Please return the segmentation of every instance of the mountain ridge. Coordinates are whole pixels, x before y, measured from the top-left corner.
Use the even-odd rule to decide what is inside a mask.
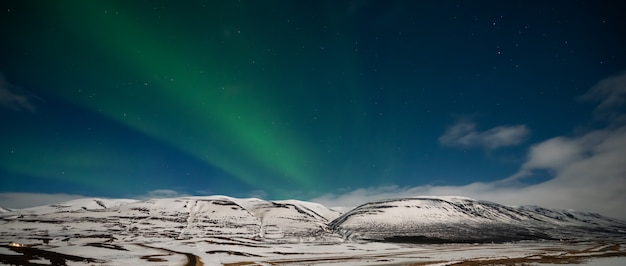
[[[625,236],[626,222],[593,213],[563,210],[554,210],[538,207],[524,206],[516,207],[462,197],[427,197],[422,197],[391,199],[366,203],[355,208],[328,224],[331,230],[338,232],[345,238],[360,240],[415,242],[499,242],[527,240],[581,239],[589,236],[600,237],[615,235]]]
[[[536,206],[508,206],[486,201],[456,196],[425,196],[384,200],[368,202],[342,213],[317,203],[297,200],[279,200],[271,201],[254,198],[236,198],[219,195],[209,196],[193,196],[144,200],[87,198],[30,208],[12,210],[0,213],[0,233],[5,236],[21,236],[23,228],[30,228],[27,234],[38,236],[81,234],[86,231],[94,234],[126,239],[147,238],[161,238],[184,239],[211,237],[235,237],[273,242],[375,241],[391,242],[439,243],[460,242],[499,242],[529,240],[548,240],[617,237],[626,238],[626,222],[593,213],[568,210],[549,209]]]

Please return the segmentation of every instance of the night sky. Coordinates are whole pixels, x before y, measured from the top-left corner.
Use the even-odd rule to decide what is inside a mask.
[[[571,202],[571,197],[583,197],[580,191],[547,189],[554,181],[567,179],[577,187],[588,184],[588,201],[624,204],[626,172],[621,165],[624,147],[606,143],[626,143],[624,112],[626,89],[626,6],[619,1],[1,1],[0,8],[0,196],[50,194],[137,198],[165,195],[224,195],[273,199],[292,198],[339,204],[350,195],[364,199],[413,193],[451,193],[515,203],[586,209],[612,214],[611,209]],[[537,197],[543,190],[564,195],[558,199]],[[592,170],[585,178],[571,177],[577,168]],[[606,145],[611,151],[609,160],[602,151]]]

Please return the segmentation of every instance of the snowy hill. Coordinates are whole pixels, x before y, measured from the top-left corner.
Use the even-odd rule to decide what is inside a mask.
[[[187,239],[213,237],[238,237],[278,242],[325,241],[330,238],[338,240],[338,236],[327,230],[327,223],[340,215],[318,204],[293,200],[287,201],[266,201],[258,199],[240,199],[223,196],[207,196],[205,197],[188,197],[157,199],[143,201],[125,200],[82,199],[56,204],[17,210],[0,214],[1,234],[5,236],[64,236],[89,234],[114,238],[123,238],[127,240],[153,238]]]
[[[511,207],[489,202],[460,197],[416,197],[381,201],[364,204],[346,213],[329,224],[330,228],[348,239],[373,240],[379,241],[433,243],[446,242],[496,242],[541,239],[568,239],[598,237],[613,235],[626,236],[626,223],[596,214],[582,212],[559,210],[550,210],[539,207]]]
[[[203,196],[144,200],[86,198],[45,206],[0,212],[0,234],[5,241],[15,238],[44,238],[61,239],[72,236],[94,236],[128,242],[163,241],[167,239],[180,240],[190,240],[224,238],[268,242],[338,242],[346,240],[367,240],[397,242],[495,242],[540,239],[586,239],[618,236],[624,238],[626,234],[626,223],[591,213],[560,210],[551,210],[534,206],[512,207],[489,202],[459,197],[424,197],[396,199],[367,203],[343,214],[315,203],[294,200],[270,201],[252,198],[241,199],[224,196]]]

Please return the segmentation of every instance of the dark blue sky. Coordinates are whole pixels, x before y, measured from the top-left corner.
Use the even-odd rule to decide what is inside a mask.
[[[139,197],[157,190],[183,194],[218,194],[306,199],[375,187],[463,186],[477,182],[491,183],[518,174],[531,160],[530,147],[559,136],[578,137],[613,124],[592,115],[599,101],[583,101],[580,97],[601,81],[626,70],[626,23],[621,13],[625,6],[619,1],[254,1],[61,1],[53,3],[26,1],[3,1],[0,5],[2,30],[0,112],[0,192],[60,193],[110,197]],[[538,170],[517,181],[528,187],[558,177],[558,172]]]

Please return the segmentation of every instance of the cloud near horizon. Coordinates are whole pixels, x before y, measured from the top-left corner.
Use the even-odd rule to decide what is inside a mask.
[[[389,186],[362,188],[344,193],[331,193],[309,200],[330,207],[354,207],[370,201],[393,198],[410,197],[425,195],[439,195],[462,196],[509,205],[536,205],[549,208],[570,209],[595,212],[612,217],[626,220],[624,209],[626,202],[626,120],[609,121],[607,126],[589,131],[583,134],[568,136],[559,136],[534,144],[529,148],[526,161],[521,165],[518,171],[509,177],[489,183],[478,182],[456,186],[440,186],[424,185],[412,187]],[[501,147],[517,143],[528,133],[525,126],[499,127],[483,132],[476,131],[474,123],[462,122],[450,128],[439,141],[465,146]],[[74,199],[84,196],[67,194],[17,193],[0,193],[0,206],[12,208],[29,207]],[[626,85],[626,71],[620,76],[601,81],[589,91],[591,92],[599,90],[607,97],[623,97]],[[177,197],[186,195],[170,189],[149,191],[139,198]],[[547,172],[554,178],[534,185],[523,182],[538,172]],[[613,118],[624,114],[619,112],[626,102],[613,99],[603,111],[614,110]],[[599,99],[602,105],[606,100]]]
[[[341,194],[328,194],[311,200],[327,206],[354,207],[366,202],[384,199],[432,195],[447,195],[462,196],[509,205],[536,205],[549,208],[570,209],[595,212],[612,217],[626,220],[626,213],[622,210],[626,199],[626,166],[623,161],[626,156],[626,126],[613,130],[597,130],[580,137],[563,140],[563,137],[557,137],[537,144],[532,147],[527,160],[520,168],[519,172],[511,177],[488,183],[479,182],[457,186],[435,186],[427,185],[412,187],[387,186],[383,187],[364,188]],[[555,177],[543,183],[529,185],[523,183],[524,177],[532,176],[534,171],[547,170]]]
[[[330,207],[354,207],[367,202],[384,199],[430,195],[453,195],[491,201],[508,205],[537,205],[542,207],[596,212],[612,217],[626,220],[626,213],[622,212],[626,198],[626,166],[623,162],[626,157],[626,125],[615,129],[596,130],[578,137],[556,137],[534,145],[530,149],[527,160],[512,177],[488,183],[479,182],[458,186],[437,186],[427,185],[411,187],[388,186],[357,189],[346,193],[324,195],[310,200]],[[0,206],[11,208],[23,208],[61,202],[86,197],[81,195],[67,194],[21,193],[0,193]],[[549,170],[555,177],[543,183],[531,185],[522,183],[525,177],[530,176],[537,170]],[[147,193],[133,198],[142,199],[177,197],[189,195],[168,189],[148,191]]]
[[[145,194],[134,197],[134,198],[144,200],[152,199],[165,198],[181,197],[190,196],[190,194],[184,193],[182,193],[178,191],[170,189],[156,189],[158,190],[153,190],[149,191]]]
[[[521,144],[525,140],[526,140],[530,132],[526,125],[502,126],[495,127],[485,131],[481,132],[476,129],[476,124],[473,122],[465,120],[461,120],[449,127],[443,135],[439,137],[439,143],[445,146],[456,147],[480,147],[491,150],[499,148]]]
[[[575,136],[558,136],[533,145],[529,149],[526,160],[520,167],[518,172],[507,178],[488,183],[479,182],[457,186],[433,186],[399,187],[395,186],[364,188],[341,194],[328,194],[312,200],[327,206],[354,206],[370,201],[391,198],[408,197],[424,195],[452,195],[463,196],[510,205],[536,205],[552,208],[597,212],[608,216],[626,220],[626,214],[623,210],[626,203],[626,120],[621,110],[626,104],[626,71],[620,75],[602,80],[584,96],[593,95],[600,103],[596,109],[613,118],[606,127]],[[519,143],[527,133],[525,127],[521,126],[495,128],[481,133],[475,130],[475,123],[461,122],[453,126],[439,139],[441,143],[450,146],[475,146],[498,147]],[[541,171],[550,173],[554,178],[538,184],[526,184],[523,180]],[[502,138],[499,145],[487,144],[498,135],[509,136]]]

